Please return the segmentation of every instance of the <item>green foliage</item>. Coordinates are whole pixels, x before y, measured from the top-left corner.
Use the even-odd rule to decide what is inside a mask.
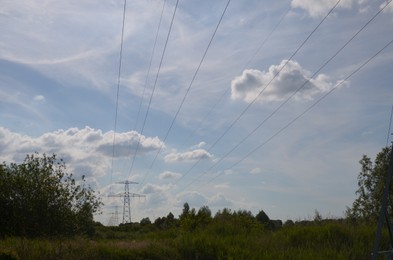
[[[236,212],[231,212],[224,224],[214,218],[205,228],[198,228],[193,231],[186,231],[179,227],[175,227],[169,230],[158,230],[152,231],[148,234],[134,234],[136,230],[128,232],[128,237],[121,238],[117,235],[113,239],[101,238],[86,239],[77,237],[72,239],[39,239],[7,238],[0,241],[0,252],[13,255],[13,259],[369,259],[373,244],[376,227],[364,224],[353,224],[340,220],[323,220],[317,223],[309,220],[306,224],[297,222],[290,226],[286,226],[276,231],[267,231],[254,226],[255,230],[249,230],[243,226],[236,226],[230,225],[246,216],[243,211],[240,215]],[[232,229],[232,232],[218,232],[217,226],[219,224]],[[384,231],[382,241],[386,241],[380,246],[388,248],[388,234]],[[113,231],[115,233],[121,232],[111,227],[98,227],[103,232]],[[144,228],[141,226],[134,226],[134,228]]]
[[[18,260],[19,258],[16,252],[9,250],[1,250],[0,248],[0,260]]]
[[[358,190],[356,191],[357,197],[353,204],[351,209],[347,207],[346,216],[350,219],[359,219],[367,221],[376,221],[378,218],[384,191],[384,186],[386,179],[389,163],[391,151],[391,148],[385,147],[378,153],[374,162],[364,154],[362,158],[359,162],[361,165],[361,171],[358,176]],[[390,192],[389,199],[393,202],[393,193]],[[393,191],[393,181],[390,186],[390,190]],[[390,216],[393,216],[391,210],[389,209]]]
[[[174,218],[174,216],[171,212],[165,217],[160,217],[155,220],[154,223],[155,226],[160,229],[169,229],[173,227],[178,226],[178,220]]]
[[[0,235],[16,235],[33,237],[38,236],[69,235],[82,234],[93,235],[94,231],[94,227],[93,214],[98,211],[101,204],[89,187],[86,187],[84,177],[82,178],[81,185],[77,184],[75,180],[71,174],[66,173],[66,168],[63,160],[57,160],[55,155],[50,156],[33,154],[27,155],[23,163],[19,164],[13,163],[9,165],[3,163],[0,168]]]
[[[140,222],[141,225],[143,226],[150,225],[151,224],[151,220],[147,217],[145,218],[143,218]]]
[[[194,208],[190,210],[189,204],[185,202],[184,207],[182,213],[179,217],[180,225],[182,228],[183,229],[187,231],[192,231],[197,227],[198,223],[196,217],[196,212]]]
[[[256,214],[256,219],[262,224],[267,225],[269,223],[270,219],[266,213],[262,210],[261,209],[257,215]]]

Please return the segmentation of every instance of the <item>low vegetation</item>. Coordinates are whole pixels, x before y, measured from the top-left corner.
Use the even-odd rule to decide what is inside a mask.
[[[239,212],[233,212],[225,217],[221,214],[212,217],[210,223],[200,223],[192,228],[188,224],[184,225],[181,220],[175,218],[173,225],[164,227],[155,223],[144,225],[137,223],[127,224],[114,227],[107,227],[96,224],[96,232],[93,237],[55,238],[39,238],[29,239],[21,237],[6,237],[0,241],[0,259],[369,259],[374,241],[376,225],[370,225],[362,223],[349,223],[343,220],[302,221],[284,225],[280,228],[272,230],[265,227],[243,211]],[[388,241],[387,234],[383,233],[382,248],[388,248],[386,241]]]

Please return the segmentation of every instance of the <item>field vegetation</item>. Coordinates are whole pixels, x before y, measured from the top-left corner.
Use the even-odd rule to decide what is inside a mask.
[[[96,223],[95,234],[91,236],[63,237],[42,237],[36,238],[14,237],[5,237],[0,242],[0,259],[370,259],[375,236],[376,226],[368,223],[352,223],[342,219],[331,219],[291,222],[287,222],[281,227],[270,228],[259,222],[248,212],[242,211],[232,212],[225,210],[208,219],[208,223],[199,222],[200,218],[191,226],[179,219],[174,219],[170,222],[165,216],[166,222],[156,222],[149,224],[134,223],[121,225],[114,227],[107,227]],[[381,248],[389,248],[387,232],[383,233]]]

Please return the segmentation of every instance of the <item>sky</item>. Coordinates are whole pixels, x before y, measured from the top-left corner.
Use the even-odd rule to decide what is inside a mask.
[[[131,199],[132,222],[149,216],[152,221],[171,212],[176,216],[180,215],[184,202],[197,209],[206,205],[214,212],[224,208],[249,210],[255,214],[263,209],[271,219],[296,220],[312,218],[316,209],[324,217],[342,217],[347,206],[351,206],[356,196],[359,161],[364,153],[372,158],[387,144],[390,115],[393,103],[393,32],[393,4],[383,0],[341,0],[333,10],[336,0],[232,1],[223,0],[209,1],[143,0],[127,1],[123,20],[124,0],[98,1],[89,0],[51,1],[25,0],[15,1],[3,0],[0,6],[0,22],[2,29],[0,47],[0,160],[6,162],[22,162],[26,154],[37,153],[55,154],[66,161],[68,171],[78,179],[85,174],[87,182],[100,196],[105,205],[95,219],[105,224],[109,222],[117,205],[121,222],[123,201],[121,197],[107,197],[124,192],[124,184],[117,183],[127,180],[139,183],[129,185],[130,192],[146,196]]]

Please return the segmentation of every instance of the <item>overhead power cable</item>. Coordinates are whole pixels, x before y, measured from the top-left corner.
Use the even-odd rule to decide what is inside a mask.
[[[118,108],[119,99],[120,85],[121,74],[122,62],[123,47],[124,35],[125,20],[126,14],[126,6],[127,0],[124,0],[123,13],[122,27],[121,36],[120,50],[119,57],[118,76],[117,83],[116,106],[115,110],[114,127],[113,139],[112,148],[111,169],[110,178],[110,182],[112,186],[113,180],[113,174],[114,162],[115,152],[116,134],[117,128]]]
[[[163,51],[161,57],[158,69],[152,91],[150,96],[148,105],[143,122],[140,134],[142,135],[143,133],[146,122],[149,112],[151,104],[155,91],[157,84],[158,79],[162,65],[163,61],[166,51],[167,46],[172,29],[178,5],[179,0],[177,0],[176,3],[172,17],[169,29],[167,35]],[[131,175],[133,168],[135,160],[135,158],[138,152],[140,144],[140,139],[139,137],[137,144],[134,154],[132,158],[131,166],[130,167],[128,177]]]
[[[381,9],[364,24],[351,38],[341,47],[328,59],[319,67],[319,69],[314,72],[312,76],[308,79],[298,88],[282,103],[267,117],[256,127],[247,135],[230,150],[210,167],[210,168],[205,171],[200,175],[193,181],[185,187],[188,187],[204,175],[215,167],[231,154],[235,150],[242,144],[250,137],[263,125],[272,117],[290,100],[302,89],[309,83],[311,79],[315,78],[321,70],[327,66],[350,42],[361,32],[380,14],[387,5]]]
[[[376,53],[368,59],[363,63],[356,69],[341,81],[338,83],[329,91],[322,96],[315,102],[300,114],[279,130],[264,142],[256,147],[239,160],[230,166],[229,169],[232,169],[249,157],[254,153],[260,149],[273,139],[280,134],[299,119],[312,109],[328,96],[336,89],[355,74],[358,72],[372,60],[376,57],[389,46],[393,43],[393,39],[382,48]],[[223,174],[223,171],[196,189],[197,190],[213,181]]]
[[[183,98],[168,129],[163,140],[161,141],[164,143],[169,135],[170,132],[178,116],[180,111],[182,108],[190,90],[194,82],[199,71],[211,45],[220,25],[226,12],[231,0],[228,0],[226,5],[217,24],[208,44],[204,52],[197,68],[195,72]],[[140,183],[140,185],[142,185],[146,179],[150,170],[151,170],[158,156],[162,149],[163,145],[164,144],[161,144],[148,170],[143,179]]]
[[[156,33],[152,51],[150,58],[150,59],[144,85],[142,95],[140,100],[139,107],[136,120],[134,129],[136,130],[137,128],[138,123],[142,105],[146,89],[148,83],[148,79],[150,75],[151,68],[153,59],[155,52],[158,37],[161,26],[163,14],[164,12],[166,1],[167,0],[164,0],[159,21],[158,27]]]
[[[209,148],[206,152],[210,152],[217,144],[232,128],[248,110],[258,99],[264,92],[266,89],[271,83],[281,72],[286,66],[300,50],[316,31],[327,18],[333,11],[337,6],[341,0],[338,0],[335,4],[323,18],[319,23],[306,38],[295,51],[285,62],[281,67],[274,75],[272,78],[265,86],[254,98],[241,112],[235,119]],[[176,184],[191,172],[202,159],[203,158],[199,158],[176,182],[173,184]]]
[[[140,101],[136,119],[135,124],[133,129],[137,132],[137,128],[139,121],[140,114],[145,94],[148,82],[148,77],[149,79],[152,63],[156,48],[158,37],[162,22],[162,19],[166,3],[166,0],[164,0],[158,25],[156,32],[155,38],[152,50],[150,57],[150,59],[144,85],[143,90]],[[131,155],[132,145],[130,144],[127,155],[129,156]],[[135,152],[133,156],[135,156]]]
[[[291,5],[286,11],[268,34],[263,40],[251,57],[243,67],[240,72],[242,72],[248,67],[258,54],[266,43],[277,29],[287,15],[291,9]],[[204,116],[195,129],[197,129],[193,132],[195,132],[202,127],[201,126],[207,119],[221,102],[226,95],[227,97],[229,90],[230,92],[230,88],[226,88],[220,96],[219,98]],[[190,134],[187,138],[187,140],[191,137],[192,133],[190,133]]]

